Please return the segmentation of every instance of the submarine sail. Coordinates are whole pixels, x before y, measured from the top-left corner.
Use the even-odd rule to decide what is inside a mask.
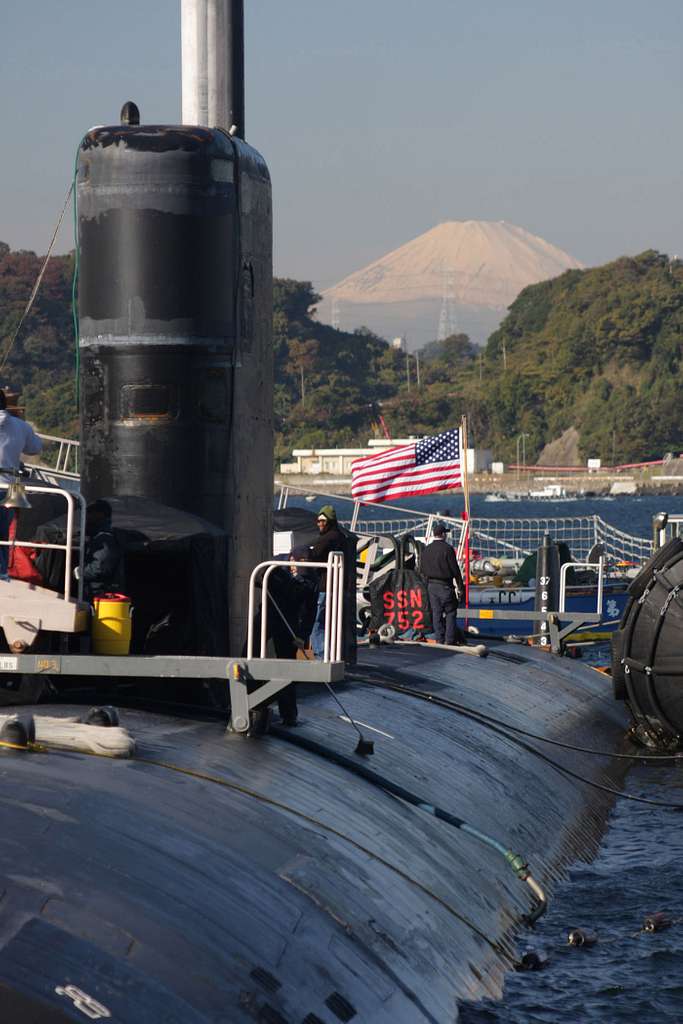
[[[226,530],[230,539],[231,635],[236,646],[246,627],[242,610],[250,569],[270,553],[272,490],[272,223],[270,177],[264,159],[227,126],[201,124],[173,126],[124,123],[91,129],[82,140],[77,160],[78,288],[82,454],[82,490],[88,500],[129,495],[143,497],[196,514]]]

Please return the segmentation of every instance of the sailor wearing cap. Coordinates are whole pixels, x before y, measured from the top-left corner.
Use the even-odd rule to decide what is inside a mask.
[[[438,643],[444,643],[444,633],[446,645],[454,645],[457,641],[457,619],[458,599],[464,592],[464,583],[454,550],[446,540],[447,528],[443,523],[437,522],[433,529],[434,540],[423,549],[420,561],[420,572],[426,577],[435,638]]]
[[[320,534],[319,538],[311,549],[311,560],[315,562],[326,562],[330,552],[343,551],[343,543],[341,534],[338,529],[336,509],[330,504],[322,506],[317,517],[317,523]],[[316,658],[322,659],[324,651],[324,640],[325,614],[327,594],[327,574],[325,569],[319,569],[319,588],[316,615],[311,634],[311,645]]]

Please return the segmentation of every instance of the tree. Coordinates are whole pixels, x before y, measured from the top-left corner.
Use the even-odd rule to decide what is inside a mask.
[[[303,341],[294,338],[289,344],[288,349],[290,361],[290,365],[294,367],[294,371],[300,375],[301,389],[301,402],[302,408],[305,407],[305,374],[314,368],[319,348],[319,343],[314,339]]]

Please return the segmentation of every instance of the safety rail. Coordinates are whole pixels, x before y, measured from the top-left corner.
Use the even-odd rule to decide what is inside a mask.
[[[471,521],[471,546],[477,550],[480,558],[505,556],[523,559],[542,545],[547,532],[556,543],[566,543],[577,557],[585,558],[593,546],[600,540],[597,528],[597,516],[576,517],[526,517],[504,518],[473,517]]]
[[[289,486],[282,486],[279,493],[278,498],[277,510],[281,510],[287,507],[288,498],[290,489]]]
[[[406,533],[419,534],[425,534],[428,526],[429,516],[424,516],[418,518],[363,520],[357,520],[354,527],[351,520],[343,520],[340,524],[359,534],[367,536],[376,535],[390,535],[399,536]]]
[[[326,562],[269,560],[259,563],[251,573],[249,585],[247,659],[254,659],[254,618],[256,606],[256,581],[260,572],[265,569],[262,581],[262,606],[260,645],[260,658],[267,658],[267,635],[268,601],[276,602],[268,592],[268,580],[274,569],[294,567],[309,569],[314,568],[327,570],[324,647],[322,662],[341,662],[343,657],[343,594],[344,560],[342,552],[331,552]],[[276,612],[282,614],[276,605]]]
[[[500,519],[473,517],[469,520],[470,546],[478,558],[510,557],[522,560],[541,546],[545,533],[549,533],[554,542],[565,542],[576,557],[586,559],[594,545],[601,545],[607,560],[613,563],[622,562],[638,566],[643,564],[651,556],[653,549],[652,540],[623,533],[596,515],[583,517],[557,517]],[[390,520],[357,520],[356,532],[362,535],[401,535],[409,532],[427,540],[431,537],[433,525],[437,520],[442,522],[452,531],[454,543],[460,542],[466,523],[451,516],[426,515],[415,519],[401,518]]]
[[[602,615],[603,609],[603,599],[605,564],[605,559],[602,555],[597,563],[585,562],[568,562],[562,565],[560,569],[559,608],[559,613],[563,614],[566,610],[567,584],[567,576],[569,571],[573,569],[588,569],[598,572],[596,600],[596,612]]]
[[[619,530],[596,515],[596,542],[602,544],[606,555],[613,562],[626,562],[636,566],[642,565],[652,556],[654,549],[652,538],[635,537]]]
[[[683,533],[683,515],[661,512],[654,516],[652,521],[653,541],[653,550],[658,550],[671,540],[675,538],[680,538]]]
[[[67,601],[71,599],[73,571],[73,560],[72,556],[73,546],[74,520],[75,506],[77,502],[80,510],[79,565],[84,565],[85,537],[85,524],[86,502],[82,495],[60,488],[29,484],[24,484],[24,489],[26,493],[60,495],[67,501],[67,518],[65,543],[61,544],[35,541],[1,540],[0,544],[9,548],[22,547],[43,550],[60,550],[65,552],[64,592],[62,597]],[[78,600],[83,601],[83,581],[81,572],[78,580],[77,591]]]
[[[638,565],[644,563],[652,553],[652,541],[648,538],[632,536],[614,527],[596,515],[573,517],[510,518],[506,519],[473,517],[471,521],[471,546],[479,552],[479,557],[499,557],[504,555],[523,558],[532,553],[542,544],[545,533],[549,533],[554,542],[565,542],[578,559],[586,559],[595,545],[601,545],[607,560],[630,562]]]
[[[41,453],[41,461],[35,465],[58,473],[76,477],[79,475],[79,456],[80,442],[76,440],[48,434],[38,433],[38,435],[44,443],[44,447]],[[56,447],[56,453],[54,457],[54,464],[43,462],[46,452],[46,448],[50,450],[47,454],[53,454]]]

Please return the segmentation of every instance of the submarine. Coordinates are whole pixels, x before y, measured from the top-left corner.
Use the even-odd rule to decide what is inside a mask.
[[[146,1024],[298,1024],[455,1022],[461,1001],[501,996],[505,973],[518,962],[518,937],[542,916],[553,889],[574,862],[594,856],[625,770],[620,751],[629,717],[601,674],[544,646],[513,646],[494,640],[483,650],[404,642],[356,646],[348,628],[353,549],[327,563],[332,585],[325,657],[318,663],[274,656],[267,639],[268,579],[276,586],[270,548],[272,495],[271,204],[267,163],[243,138],[243,4],[237,0],[183,0],[183,124],[145,125],[133,103],[125,105],[121,124],[90,129],[80,143],[76,174],[83,497],[108,500],[126,547],[126,568],[136,610],[130,654],[93,652],[86,628],[37,630],[36,640],[0,655],[0,674],[19,683],[0,687],[0,1019],[38,1024],[92,1020]],[[266,706],[293,682],[299,685],[301,717],[296,729],[273,724]],[[79,533],[77,508],[65,548],[83,546],[82,501]],[[253,625],[261,566],[262,641]],[[25,487],[37,508],[45,495]]]

